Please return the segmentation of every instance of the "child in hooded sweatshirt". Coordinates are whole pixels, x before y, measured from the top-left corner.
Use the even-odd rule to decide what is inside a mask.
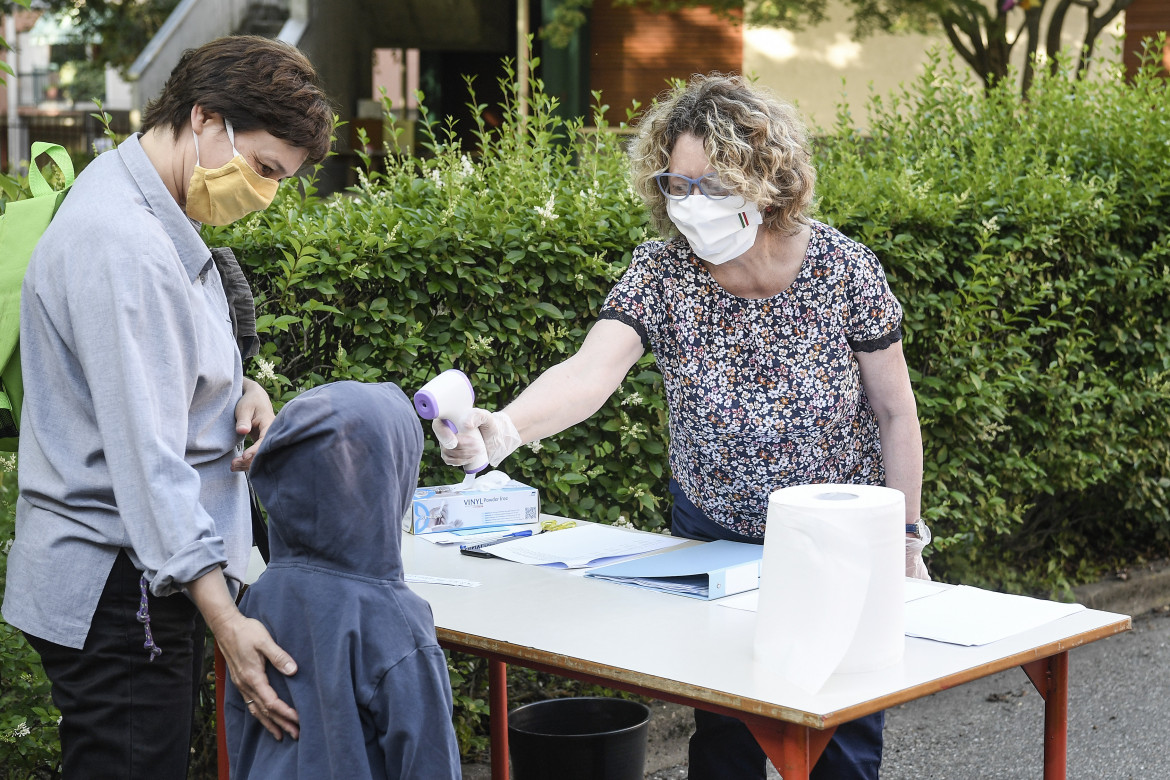
[[[270,670],[269,679],[282,700],[291,704],[299,714],[300,738],[276,741],[250,713],[237,688],[229,683],[225,698],[225,721],[231,777],[294,780],[413,778],[436,780],[460,777],[459,753],[452,723],[452,697],[445,657],[437,642],[430,606],[405,585],[400,552],[400,524],[416,488],[423,442],[420,424],[407,397],[396,385],[341,382],[313,388],[285,405],[269,428],[250,471],[253,484],[268,513],[271,559],[266,570],[246,592],[239,606],[245,615],[260,620],[299,666],[291,678]]]

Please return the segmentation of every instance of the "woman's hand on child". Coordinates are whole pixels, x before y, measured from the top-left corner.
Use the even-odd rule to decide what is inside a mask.
[[[285,731],[295,739],[299,737],[299,720],[295,710],[280,699],[268,681],[265,664],[270,663],[283,674],[291,675],[297,672],[296,663],[274,640],[261,622],[244,616],[236,606],[221,569],[217,567],[185,585],[187,592],[200,611],[213,634],[218,648],[224,656],[232,679],[248,706],[249,712],[280,742]]]
[[[269,683],[266,673],[266,663],[270,663],[283,674],[290,675],[296,673],[296,665],[292,658],[276,644],[262,623],[237,613],[213,629],[217,644],[224,655],[233,681],[247,705],[248,710],[279,742],[287,732],[294,739],[299,738],[299,720],[295,710],[280,699]]]

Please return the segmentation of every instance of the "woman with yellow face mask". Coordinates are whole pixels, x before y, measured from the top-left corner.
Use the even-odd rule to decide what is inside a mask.
[[[270,204],[282,179],[327,156],[334,113],[307,58],[286,44],[244,35],[221,39],[184,54],[159,97],[146,108],[142,131],[93,161],[80,175],[33,254],[23,287],[20,337],[25,395],[21,430],[17,535],[9,554],[3,615],[39,652],[60,711],[63,777],[186,778],[195,689],[203,656],[204,621],[210,627],[252,714],[278,739],[299,734],[296,713],[268,683],[266,665],[290,675],[297,667],[258,621],[245,619],[234,605],[252,545],[245,472],[274,415],[265,390],[244,376],[235,320],[251,308],[250,296],[231,293],[244,283],[234,260],[208,248],[199,234],[200,223],[226,225]]]

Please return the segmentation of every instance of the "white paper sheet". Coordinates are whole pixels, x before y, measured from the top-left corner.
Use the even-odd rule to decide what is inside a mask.
[[[905,592],[904,597],[904,601],[908,603],[915,600],[940,593],[953,587],[944,583],[921,579],[906,577],[904,584]]]
[[[905,635],[937,641],[968,646],[987,644],[1039,626],[1085,609],[1084,605],[1048,601],[984,590],[966,586],[954,586],[936,582],[905,578]],[[719,599],[717,605],[753,612],[757,611],[759,591],[751,591]]]
[[[954,587],[947,584],[926,580],[917,579],[906,577],[905,584],[904,602],[908,603],[915,600],[940,593]],[[759,591],[755,590],[726,597],[717,601],[718,605],[747,611],[756,612],[758,608]]]
[[[1047,623],[1085,609],[1081,604],[1055,602],[996,592],[960,585],[930,596],[912,601],[906,605],[906,635],[968,646],[987,644]]]
[[[607,525],[590,523],[493,545],[489,549],[492,555],[516,562],[560,568],[579,568],[606,564],[628,557],[647,553],[683,543],[685,539],[657,534],[629,531]]]

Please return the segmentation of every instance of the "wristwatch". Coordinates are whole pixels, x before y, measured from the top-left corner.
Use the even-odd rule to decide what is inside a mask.
[[[905,527],[905,531],[908,535],[912,535],[919,539],[925,544],[929,544],[932,537],[929,527],[920,519],[915,523],[908,523]]]

